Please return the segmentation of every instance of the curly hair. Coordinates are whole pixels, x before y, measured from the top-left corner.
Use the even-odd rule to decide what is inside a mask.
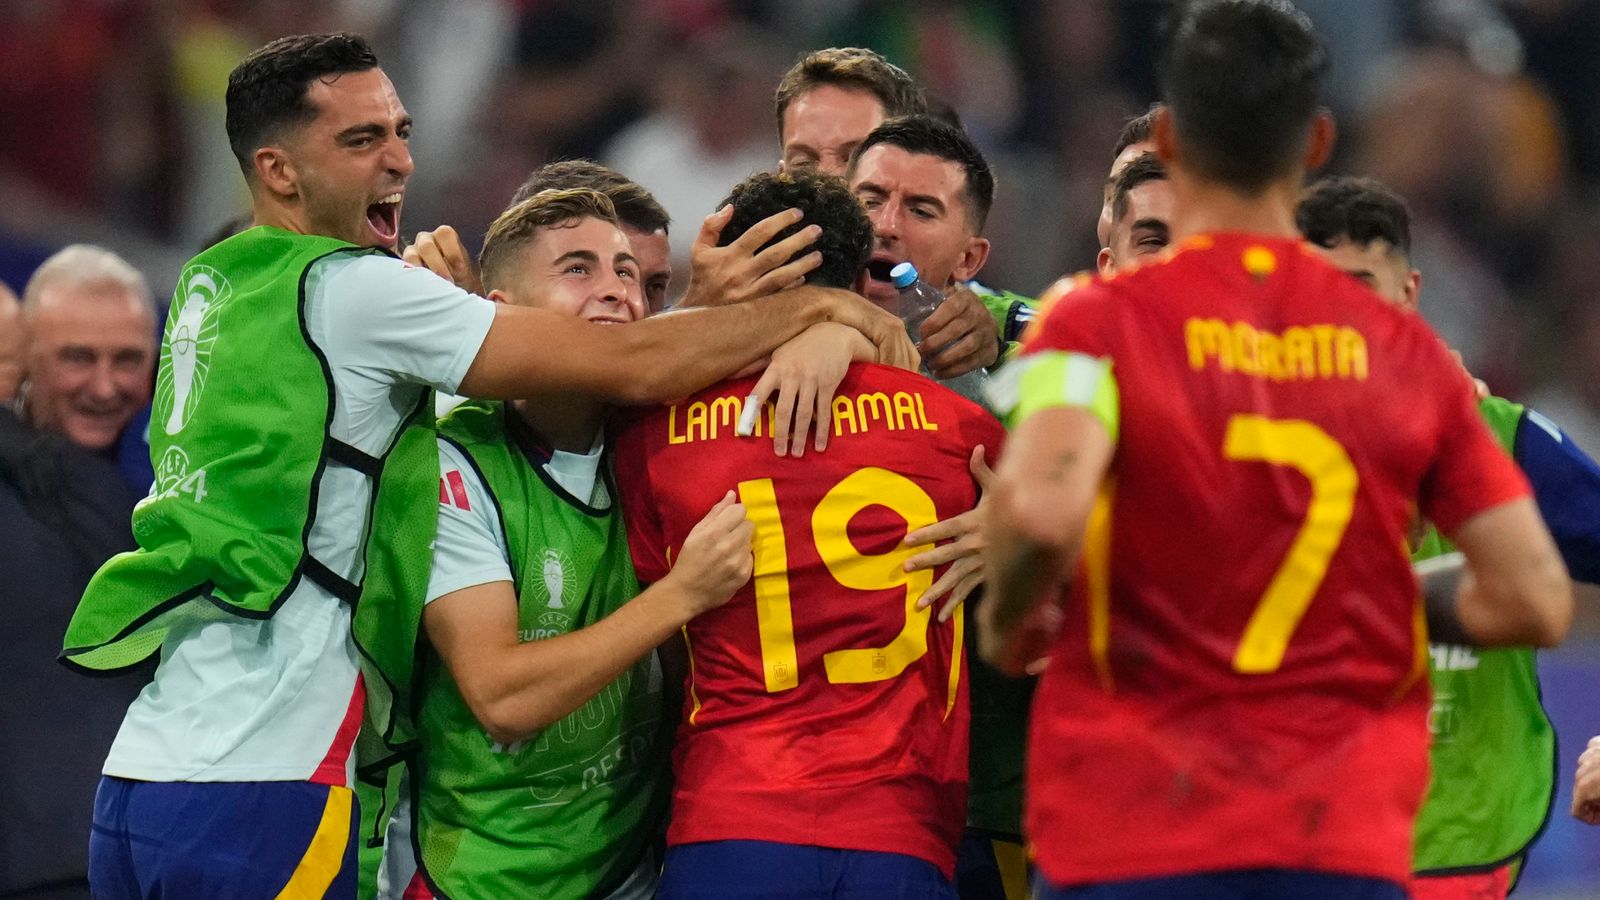
[[[873,229],[864,209],[849,190],[845,181],[835,176],[812,172],[789,172],[782,174],[759,173],[736,185],[721,205],[733,205],[733,214],[719,236],[719,245],[726,246],[763,219],[787,209],[798,208],[805,214],[802,220],[786,228],[773,238],[772,242],[781,241],[811,223],[823,229],[816,242],[800,254],[816,251],[822,253],[822,263],[807,276],[808,284],[847,289],[851,288],[871,255],[874,240]]]
[[[1358,245],[1367,245],[1378,239],[1384,240],[1403,255],[1409,256],[1411,244],[1410,215],[1404,200],[1383,184],[1371,178],[1342,176],[1329,176],[1318,181],[1305,191],[1296,211],[1297,226],[1308,241],[1323,247],[1330,247],[1345,238]]]
[[[478,261],[485,289],[491,289],[499,284],[506,274],[506,270],[520,251],[531,245],[542,229],[566,226],[584,218],[597,218],[615,225],[619,224],[614,205],[604,193],[586,189],[542,191],[512,206],[501,214],[489,227]]]

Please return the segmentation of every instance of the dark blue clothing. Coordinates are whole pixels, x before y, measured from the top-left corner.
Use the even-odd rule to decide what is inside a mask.
[[[957,900],[955,886],[932,863],[904,854],[836,849],[758,841],[716,841],[673,846],[667,852],[657,900]]]
[[[1514,458],[1530,481],[1538,507],[1574,580],[1589,583],[1600,583],[1600,466],[1549,420],[1530,408],[1519,420],[1514,443]]]
[[[142,782],[104,776],[95,800],[93,827],[88,841],[90,881],[96,900],[145,900],[149,898],[229,898],[233,900],[271,899],[281,895],[356,898],[358,816],[348,788],[301,782]],[[327,812],[337,802],[350,811],[342,819]],[[299,878],[295,890],[285,891],[292,878]]]

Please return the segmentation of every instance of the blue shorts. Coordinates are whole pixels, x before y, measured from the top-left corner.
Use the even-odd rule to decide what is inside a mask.
[[[89,845],[89,878],[96,900],[141,900],[148,897],[225,897],[235,900],[284,897],[356,897],[356,817],[352,792],[348,788],[303,782],[173,783],[142,782],[104,776],[97,793]]]
[[[969,828],[964,834],[958,852],[956,879],[961,900],[1028,900],[1031,866],[1028,861],[1026,848],[1018,839],[996,835]]]
[[[1408,895],[1404,885],[1382,879],[1289,869],[1256,869],[1119,881],[1071,887],[1056,887],[1040,876],[1037,880],[1035,897],[1039,900],[1165,900],[1182,897],[1186,900],[1280,900],[1287,897],[1296,900],[1407,900]]]
[[[933,863],[908,855],[739,840],[678,845],[668,848],[656,900],[957,900],[955,887]]]

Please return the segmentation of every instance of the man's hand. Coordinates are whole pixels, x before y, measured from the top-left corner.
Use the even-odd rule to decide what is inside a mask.
[[[691,270],[690,283],[678,307],[726,305],[763,297],[804,283],[805,275],[821,264],[822,256],[818,251],[793,258],[817,239],[821,232],[820,226],[811,225],[770,246],[765,246],[780,232],[802,220],[804,214],[798,209],[784,210],[757,223],[725,247],[716,246],[721,233],[732,216],[733,207],[729,204],[706,218],[691,247]]]
[[[753,569],[752,539],[754,526],[747,517],[743,505],[738,503],[730,490],[690,531],[668,577],[679,581],[692,599],[695,615],[722,606],[750,579]]]
[[[873,360],[877,351],[856,329],[837,323],[823,323],[811,327],[777,349],[746,402],[757,404],[756,416],[770,396],[776,395],[772,432],[775,453],[783,457],[792,448],[796,457],[803,455],[807,430],[815,424],[815,449],[820,452],[826,448],[831,422],[831,408],[834,395],[853,360]]]
[[[1587,747],[1579,757],[1574,783],[1574,795],[1571,813],[1574,817],[1589,825],[1600,825],[1600,735],[1589,739]]]
[[[877,349],[876,361],[881,364],[911,371],[920,370],[921,360],[915,346],[910,340],[899,317],[883,310],[856,294],[840,290],[825,289],[831,306],[829,320],[850,326],[866,337]]]
[[[995,319],[977,295],[964,286],[958,285],[950,290],[946,299],[922,324],[923,339],[918,348],[927,359],[934,376],[940,379],[952,378],[995,363],[1000,351],[1000,337]]]
[[[471,258],[455,229],[447,225],[441,225],[436,230],[419,232],[411,245],[407,247],[402,255],[404,261],[415,266],[424,267],[469,292],[482,296],[484,292],[482,282]]]
[[[977,640],[980,657],[1004,674],[1014,677],[1040,674],[1048,665],[1050,651],[1066,618],[1060,602],[1045,602],[1033,608],[1015,628],[1009,639],[1001,635],[995,621],[996,603],[984,601],[977,605]]]
[[[954,612],[982,582],[984,573],[982,554],[984,543],[980,527],[983,504],[982,494],[987,494],[997,478],[985,461],[984,446],[978,445],[972,453],[968,466],[980,489],[980,503],[973,509],[937,523],[908,533],[901,546],[912,547],[949,541],[911,557],[904,563],[904,571],[911,572],[950,563],[950,567],[918,600],[918,609],[925,609],[947,594],[948,599],[938,612],[939,622],[947,621]]]

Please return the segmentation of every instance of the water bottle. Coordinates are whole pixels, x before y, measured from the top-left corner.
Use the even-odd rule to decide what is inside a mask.
[[[890,271],[891,281],[898,290],[900,298],[898,314],[904,323],[912,341],[920,344],[922,324],[946,298],[943,292],[919,280],[917,269],[909,261],[896,264]],[[942,385],[987,408],[987,401],[984,390],[989,377],[986,370],[980,368],[965,374],[947,379],[937,379]],[[933,379],[932,372],[924,360],[923,373]]]

